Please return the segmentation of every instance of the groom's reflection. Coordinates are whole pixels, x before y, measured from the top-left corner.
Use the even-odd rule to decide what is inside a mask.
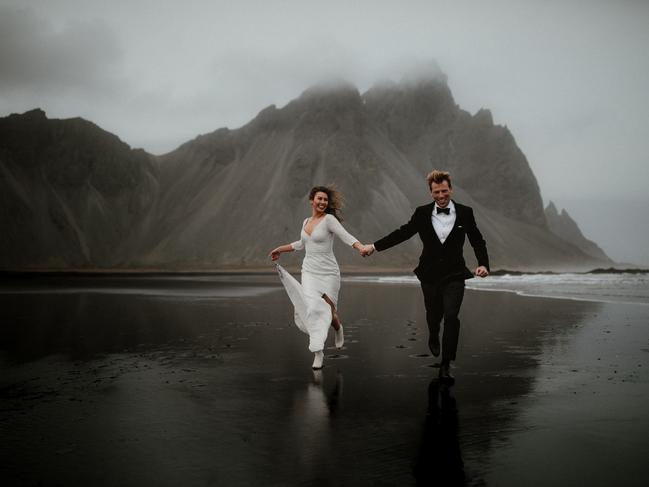
[[[449,387],[435,379],[430,382],[428,389],[428,407],[423,428],[422,439],[414,471],[418,485],[464,485],[465,479],[464,467],[461,455],[458,434],[458,414],[457,401],[452,395]]]

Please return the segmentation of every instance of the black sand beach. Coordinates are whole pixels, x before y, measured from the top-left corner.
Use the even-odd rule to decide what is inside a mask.
[[[339,311],[347,333],[344,350],[327,349],[324,370],[312,372],[306,337],[292,325],[292,308],[275,276],[210,276],[200,278],[142,277],[4,279],[0,284],[1,359],[0,461],[3,485],[480,485],[508,486],[533,485],[645,485],[649,470],[646,458],[649,451],[649,306],[523,297],[508,293],[467,291],[463,307],[460,349],[455,369],[456,384],[450,388],[438,384],[434,358],[429,355],[421,292],[417,286],[343,282]]]

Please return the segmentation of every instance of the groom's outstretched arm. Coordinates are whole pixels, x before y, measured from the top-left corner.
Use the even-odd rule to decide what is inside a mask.
[[[408,222],[384,237],[378,240],[373,244],[375,249],[378,251],[382,251],[399,244],[410,238],[417,233],[416,220],[417,211],[416,209]]]

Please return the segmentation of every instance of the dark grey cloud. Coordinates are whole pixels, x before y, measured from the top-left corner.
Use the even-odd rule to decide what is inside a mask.
[[[0,90],[7,92],[27,92],[50,93],[73,92],[81,94],[88,91],[101,93],[103,97],[107,91],[112,91],[120,84],[119,65],[123,58],[123,51],[117,38],[108,25],[100,20],[83,21],[71,19],[60,28],[56,28],[45,18],[32,9],[9,6],[0,6]]]

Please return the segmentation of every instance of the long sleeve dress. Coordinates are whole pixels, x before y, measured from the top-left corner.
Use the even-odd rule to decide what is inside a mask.
[[[333,252],[334,235],[338,236],[344,243],[351,246],[358,240],[348,233],[334,216],[327,214],[314,228],[310,236],[304,229],[308,219],[304,219],[299,240],[290,244],[294,250],[305,250],[301,273],[302,282],[300,283],[278,264],[277,268],[280,278],[293,305],[295,310],[294,316],[296,325],[300,330],[309,335],[309,350],[315,352],[323,350],[325,342],[332,319],[331,307],[322,299],[323,293],[327,295],[337,308],[340,285],[340,270]]]

